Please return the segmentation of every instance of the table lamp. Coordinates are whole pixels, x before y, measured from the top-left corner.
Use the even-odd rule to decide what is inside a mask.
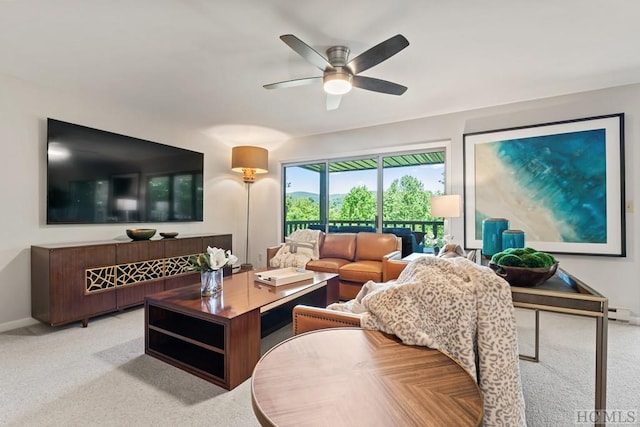
[[[444,235],[450,234],[447,218],[461,217],[460,199],[461,200],[459,195],[440,195],[440,196],[431,196],[431,217],[442,217],[444,220]]]

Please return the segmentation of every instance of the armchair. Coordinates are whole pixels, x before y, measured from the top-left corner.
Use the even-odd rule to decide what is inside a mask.
[[[508,283],[489,269],[464,259],[464,251],[454,245],[444,248],[438,257],[421,258],[411,263],[389,260],[385,264],[385,273],[390,280],[402,272],[403,285],[390,287],[375,293],[375,286],[364,285],[372,290],[362,308],[372,310],[358,314],[296,305],[293,312],[293,333],[298,334],[315,329],[343,327],[363,327],[391,332],[406,344],[433,347],[451,355],[477,381],[483,393],[484,425],[505,423],[511,425],[525,425],[524,403],[518,367],[517,336],[511,299],[506,297],[510,292]],[[404,270],[407,265],[411,265],[410,269]],[[444,261],[443,257],[452,257]]]
[[[340,327],[361,327],[360,316],[356,314],[303,305],[298,305],[294,307],[292,315],[293,319],[293,334],[296,335],[313,330]],[[383,276],[385,281],[396,279],[408,264],[406,261],[387,259],[383,261]]]

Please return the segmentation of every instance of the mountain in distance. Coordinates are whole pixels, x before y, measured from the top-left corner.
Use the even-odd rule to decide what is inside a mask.
[[[299,199],[312,199],[315,203],[319,203],[319,194],[315,193],[308,192],[302,191],[297,191],[288,194],[294,202]],[[330,204],[335,203],[336,206],[340,207],[344,198],[348,194],[333,194],[329,196]]]
[[[311,199],[318,204],[319,200],[319,194],[315,193],[308,192],[302,191],[297,191],[295,192],[290,193],[286,194],[291,197],[293,201],[300,199],[306,199],[310,198]]]

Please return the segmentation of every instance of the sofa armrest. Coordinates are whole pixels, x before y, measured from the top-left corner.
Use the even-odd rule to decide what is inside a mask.
[[[396,279],[398,278],[400,274],[408,264],[408,262],[397,259],[388,259],[384,258],[383,261],[383,272],[382,270],[383,277],[383,282]]]
[[[396,250],[394,251],[389,253],[383,256],[383,260],[390,260],[392,259],[397,260],[401,260],[402,256],[401,250]]]
[[[270,268],[270,261],[277,253],[284,243],[282,243],[277,246],[269,247],[267,247],[266,258],[266,264],[267,268]]]
[[[351,326],[360,327],[360,316],[356,314],[331,310],[327,309],[302,305],[298,305],[293,308],[293,334],[295,335],[314,330],[321,329],[341,327],[349,327]]]

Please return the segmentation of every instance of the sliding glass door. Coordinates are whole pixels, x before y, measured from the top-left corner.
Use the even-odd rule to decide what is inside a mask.
[[[343,161],[329,161],[329,217],[328,222],[331,227],[328,231],[375,231],[377,227],[376,221],[378,212],[377,191],[377,158],[365,158]]]
[[[441,234],[442,219],[430,217],[430,196],[444,193],[444,179],[445,151],[437,150],[411,153],[383,154],[358,158],[322,160],[306,163],[283,165],[284,219],[283,233],[285,237],[299,228],[314,228],[331,232],[364,230],[394,232],[388,229],[403,229],[414,233],[417,243],[421,243],[424,236]]]
[[[297,229],[307,228],[326,229],[326,202],[327,198],[326,185],[326,163],[312,163],[296,166],[285,166],[283,173],[284,197],[284,235],[286,236]]]
[[[415,238],[413,245],[414,251],[420,251],[424,248],[422,244],[425,236],[429,238],[444,234],[440,220],[431,216],[431,195],[444,194],[444,151],[435,152],[397,155],[383,157],[382,178],[383,186],[382,207],[382,215],[383,231],[393,231],[399,234],[410,229]]]

